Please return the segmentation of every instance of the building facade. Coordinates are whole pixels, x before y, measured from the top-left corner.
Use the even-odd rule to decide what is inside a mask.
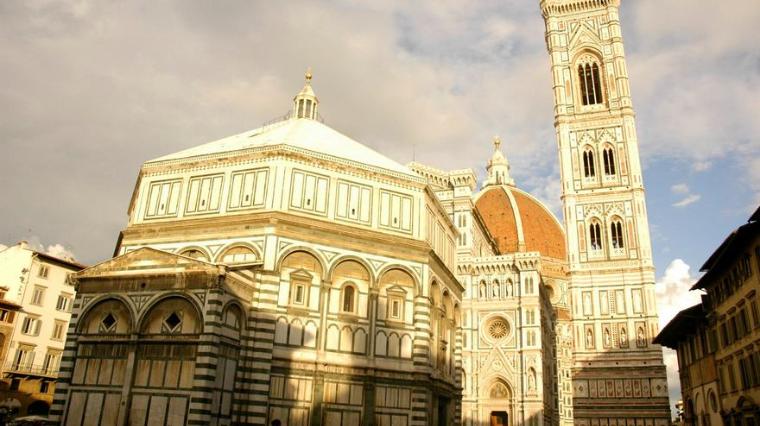
[[[758,294],[760,290],[760,207],[747,222],[731,233],[715,251],[701,268],[703,275],[691,290],[703,290],[702,303],[681,312],[663,328],[656,341],[677,351],[684,406],[684,422],[690,425],[724,424],[729,425],[754,425],[760,422],[760,334],[760,312]]]
[[[30,411],[35,414],[46,414],[52,401],[71,312],[75,292],[70,276],[85,267],[71,260],[60,259],[32,249],[23,241],[0,252],[0,284],[4,289],[3,299],[0,303],[0,329],[4,328],[2,351],[2,389],[0,393],[0,402],[5,401],[7,406],[17,408],[22,415]]]
[[[99,424],[372,424],[450,424],[460,418],[461,341],[459,335],[462,288],[454,275],[456,230],[426,182],[413,172],[320,123],[317,103],[307,74],[307,84],[296,97],[290,118],[253,131],[145,163],[141,171],[130,209],[129,225],[120,238],[116,257],[78,275],[77,315],[72,322],[55,414],[64,414],[66,424],[87,424],[97,418]]]
[[[682,395],[687,396],[681,400],[681,406],[676,409],[680,414],[681,424],[692,425],[718,425],[722,423],[718,384],[717,367],[715,361],[715,342],[710,340],[715,337],[711,330],[702,304],[700,303],[678,313],[658,335],[656,341],[667,346],[673,346],[677,352],[679,369],[679,377]]]
[[[551,60],[555,106],[555,123],[560,162],[563,207],[573,305],[572,310],[574,341],[573,407],[575,423],[581,425],[604,425],[630,421],[647,423],[656,418],[658,424],[669,418],[666,376],[660,347],[650,343],[659,328],[654,290],[655,278],[638,144],[619,16],[620,0],[541,0],[541,8],[546,24],[546,42]]]
[[[417,162],[403,166],[324,125],[309,73],[287,117],[257,129],[146,162],[141,169],[114,257],[76,275],[77,295],[52,414],[66,425],[184,424],[333,425],[617,425],[658,426],[668,424],[667,386],[660,347],[652,343],[657,321],[653,290],[654,279],[642,180],[615,1],[542,1],[555,87],[556,119],[562,172],[565,226],[537,199],[519,188],[510,174],[510,165],[497,138],[482,186],[472,169],[444,171]]]

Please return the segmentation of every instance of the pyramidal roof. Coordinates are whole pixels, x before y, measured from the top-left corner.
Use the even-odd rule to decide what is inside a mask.
[[[294,99],[293,110],[287,119],[249,131],[174,153],[150,160],[146,164],[205,157],[215,157],[221,154],[284,148],[289,148],[314,154],[345,160],[360,166],[367,166],[406,175],[417,178],[418,176],[408,168],[320,122],[316,113],[318,102],[311,88],[311,74],[307,73],[306,85]]]
[[[153,163],[197,157],[210,156],[217,154],[259,149],[273,148],[282,145],[303,149],[318,154],[325,154],[329,156],[408,175],[417,176],[410,169],[329,127],[315,120],[304,118],[291,118],[280,122],[259,128],[154,159],[146,163]]]

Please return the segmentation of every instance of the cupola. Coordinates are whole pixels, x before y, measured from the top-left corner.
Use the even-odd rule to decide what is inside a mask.
[[[294,104],[292,116],[299,119],[303,118],[316,120],[318,116],[318,100],[311,86],[312,73],[310,68],[306,71],[305,78],[305,84],[301,91],[294,97]]]
[[[510,166],[508,160],[501,150],[501,139],[497,136],[493,138],[494,152],[487,166],[488,178],[484,186],[499,185],[509,185],[513,186],[516,184],[510,175]]]

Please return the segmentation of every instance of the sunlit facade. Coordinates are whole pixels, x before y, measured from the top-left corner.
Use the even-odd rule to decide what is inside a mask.
[[[78,294],[53,414],[66,425],[97,424],[336,425],[517,425],[660,426],[668,423],[667,385],[660,347],[651,343],[658,324],[653,290],[654,278],[637,144],[615,0],[541,1],[552,63],[565,221],[564,226],[544,204],[517,186],[498,137],[481,183],[472,169],[445,171],[417,162],[403,166],[323,124],[309,71],[304,87],[294,98],[291,112],[285,118],[254,130],[148,161],[142,166],[130,204],[128,227],[120,234],[114,258],[77,274]]]

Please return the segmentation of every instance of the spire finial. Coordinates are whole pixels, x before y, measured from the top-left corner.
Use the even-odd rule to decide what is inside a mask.
[[[493,137],[494,150],[496,151],[500,150],[501,142],[500,137],[497,135]]]
[[[307,84],[311,82],[312,76],[312,70],[310,66],[306,69],[305,78]]]

